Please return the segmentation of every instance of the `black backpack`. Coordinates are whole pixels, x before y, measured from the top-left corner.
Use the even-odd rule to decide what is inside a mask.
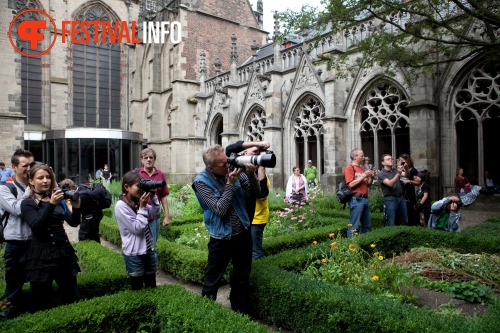
[[[101,184],[96,183],[91,185],[82,185],[84,184],[79,185],[79,192],[83,190],[87,192],[90,198],[97,204],[98,208],[102,210],[111,206],[112,202],[112,196],[110,192]]]
[[[350,201],[353,195],[353,194],[351,190],[347,185],[344,176],[343,180],[338,183],[336,187],[336,194],[338,199],[340,203],[345,205]],[[350,166],[354,169],[352,170],[355,171],[354,167],[352,165]]]
[[[10,214],[8,211],[4,211],[3,215],[1,216],[0,223],[0,242],[5,242],[4,234],[4,230],[7,225]],[[17,189],[15,185],[11,183],[7,184],[5,184],[10,190],[10,192],[15,196],[13,197],[17,198]]]

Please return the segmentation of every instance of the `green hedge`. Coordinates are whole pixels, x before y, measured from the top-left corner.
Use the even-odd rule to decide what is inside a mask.
[[[344,287],[315,280],[293,273],[301,271],[311,259],[311,249],[302,248],[286,251],[254,262],[251,277],[251,286],[254,309],[258,316],[265,321],[296,332],[415,332],[423,331],[432,332],[488,332],[497,330],[500,325],[500,302],[498,298],[490,305],[487,313],[479,318],[465,318],[461,316],[444,316],[431,310],[373,295],[359,289]],[[452,238],[456,237],[461,239],[465,246],[470,245],[476,238],[465,235],[457,235],[418,228],[393,227],[375,231],[358,237],[356,242],[367,249],[371,243],[376,243],[379,251],[392,253],[396,247],[399,251],[423,245],[424,233],[431,236],[427,245],[435,247],[455,243]]]
[[[83,273],[78,274],[78,284],[80,297],[86,299],[111,294],[128,289],[130,284],[126,271],[124,260],[122,255],[111,250],[93,241],[85,241],[74,244],[79,258],[79,263]]]
[[[9,321],[0,323],[0,332],[48,332],[52,333],[83,332],[188,332],[269,332],[266,327],[236,313],[211,300],[189,292],[178,286],[169,285],[149,290],[135,291],[128,291],[109,296],[100,297],[17,318]]]

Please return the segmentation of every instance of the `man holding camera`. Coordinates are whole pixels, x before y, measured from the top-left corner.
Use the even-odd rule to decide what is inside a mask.
[[[253,260],[262,258],[264,254],[262,247],[263,233],[265,227],[269,219],[268,197],[270,184],[269,180],[266,175],[265,166],[258,166],[257,175],[259,181],[260,191],[260,195],[254,198],[253,196],[246,194],[245,199],[249,218],[251,222],[251,231],[253,248],[252,251],[252,256]],[[265,155],[273,152],[267,149],[271,146],[268,142],[249,142],[239,141],[226,147],[226,155],[237,154],[241,152],[243,156],[252,156]]]
[[[459,197],[452,195],[440,200],[432,204],[431,209],[431,216],[428,223],[428,227],[434,229],[447,231],[452,232],[460,232],[461,230],[459,223],[461,219],[461,215],[460,208],[463,204]]]
[[[368,202],[368,189],[372,182],[374,175],[374,170],[365,170],[359,165],[364,162],[364,151],[358,148],[354,148],[351,152],[350,156],[352,163],[344,169],[344,176],[346,184],[352,191],[353,195],[349,203],[350,215],[350,221],[347,232],[347,237],[351,237],[355,234],[359,233],[359,234],[368,232],[371,227],[371,219]]]
[[[406,200],[403,194],[403,189],[400,177],[404,170],[404,166],[400,164],[397,168],[393,168],[394,164],[394,158],[389,154],[383,154],[381,164],[382,162],[383,167],[377,175],[377,178],[381,185],[381,187],[384,197],[384,201],[386,220],[385,226],[394,226],[395,224],[396,214],[399,213],[401,225],[408,225],[408,220]]]
[[[22,258],[28,249],[31,242],[32,234],[31,228],[21,216],[21,206],[28,183],[28,175],[31,164],[34,160],[32,153],[26,150],[19,148],[14,153],[11,158],[12,166],[15,176],[14,184],[0,185],[0,208],[1,214],[4,214],[6,219],[2,222],[5,225],[4,236],[6,243],[4,255],[5,269],[5,291],[3,300],[0,303],[1,307],[7,307],[2,311],[5,318],[12,318],[24,312],[22,290],[26,275],[23,263]]]
[[[166,182],[166,179],[163,172],[155,167],[156,157],[156,152],[151,148],[144,148],[140,154],[141,162],[143,166],[136,171],[143,179],[147,179],[155,181]],[[169,194],[168,186],[167,185],[157,188],[155,192],[162,205],[164,213],[163,226],[170,224],[170,218],[167,197]],[[160,229],[160,216],[157,216],[155,220],[149,223],[150,228],[152,233],[155,245],[156,245]]]
[[[82,184],[78,186],[70,179],[64,179],[58,184],[64,193],[66,199],[76,196],[80,196],[80,203],[82,219],[79,228],[78,237],[79,241],[91,240],[100,243],[100,237],[99,228],[101,220],[103,217],[103,209],[111,207],[112,196],[103,185],[97,183],[89,186]]]
[[[208,247],[208,262],[201,294],[215,300],[220,283],[228,264],[232,260],[233,270],[231,281],[230,301],[232,310],[245,314],[250,314],[249,276],[251,271],[252,253],[252,240],[250,230],[251,219],[248,212],[245,198],[252,197],[255,206],[255,200],[260,194],[259,181],[255,173],[256,167],[250,163],[244,163],[245,172],[242,167],[236,167],[231,171],[229,171],[228,157],[221,145],[215,145],[203,150],[203,160],[206,168],[197,175],[192,186],[204,213],[204,221],[210,236]],[[252,147],[246,145],[241,146],[245,149]]]

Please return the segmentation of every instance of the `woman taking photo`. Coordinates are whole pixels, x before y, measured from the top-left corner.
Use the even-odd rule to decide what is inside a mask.
[[[143,192],[140,188],[141,177],[136,172],[128,172],[123,176],[122,183],[122,194],[121,199],[115,204],[115,216],[118,222],[122,243],[122,250],[125,262],[127,272],[129,276],[132,290],[141,290],[144,284],[146,288],[156,288],[156,275],[157,265],[152,236],[148,221],[154,221],[156,217],[160,215],[160,204],[155,192]],[[147,203],[151,198],[151,205]]]
[[[65,220],[71,227],[77,227],[80,222],[80,198],[72,197],[76,201],[64,200],[64,194],[56,185],[54,173],[46,164],[36,164],[30,169],[28,177],[29,188],[26,192],[26,196],[21,205],[21,213],[23,218],[32,229],[33,237],[29,248],[25,256],[25,267],[27,274],[27,279],[30,283],[36,311],[48,308],[53,279],[56,281],[63,302],[70,303],[78,300],[77,274],[80,270],[77,257],[74,249],[70,243],[63,226]]]

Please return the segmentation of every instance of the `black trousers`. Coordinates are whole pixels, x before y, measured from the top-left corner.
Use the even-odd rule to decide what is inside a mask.
[[[230,261],[232,262],[233,268],[233,272],[230,283],[231,287],[230,297],[231,307],[233,310],[244,314],[250,314],[249,278],[251,270],[252,258],[252,240],[250,230],[246,230],[236,236],[234,236],[229,240],[220,240],[211,237],[208,246],[208,263],[204,279],[202,290],[202,295],[215,300],[223,276]]]
[[[92,240],[100,243],[100,239],[99,228],[102,217],[95,216],[97,217],[83,217],[80,226],[78,235],[79,241]]]

